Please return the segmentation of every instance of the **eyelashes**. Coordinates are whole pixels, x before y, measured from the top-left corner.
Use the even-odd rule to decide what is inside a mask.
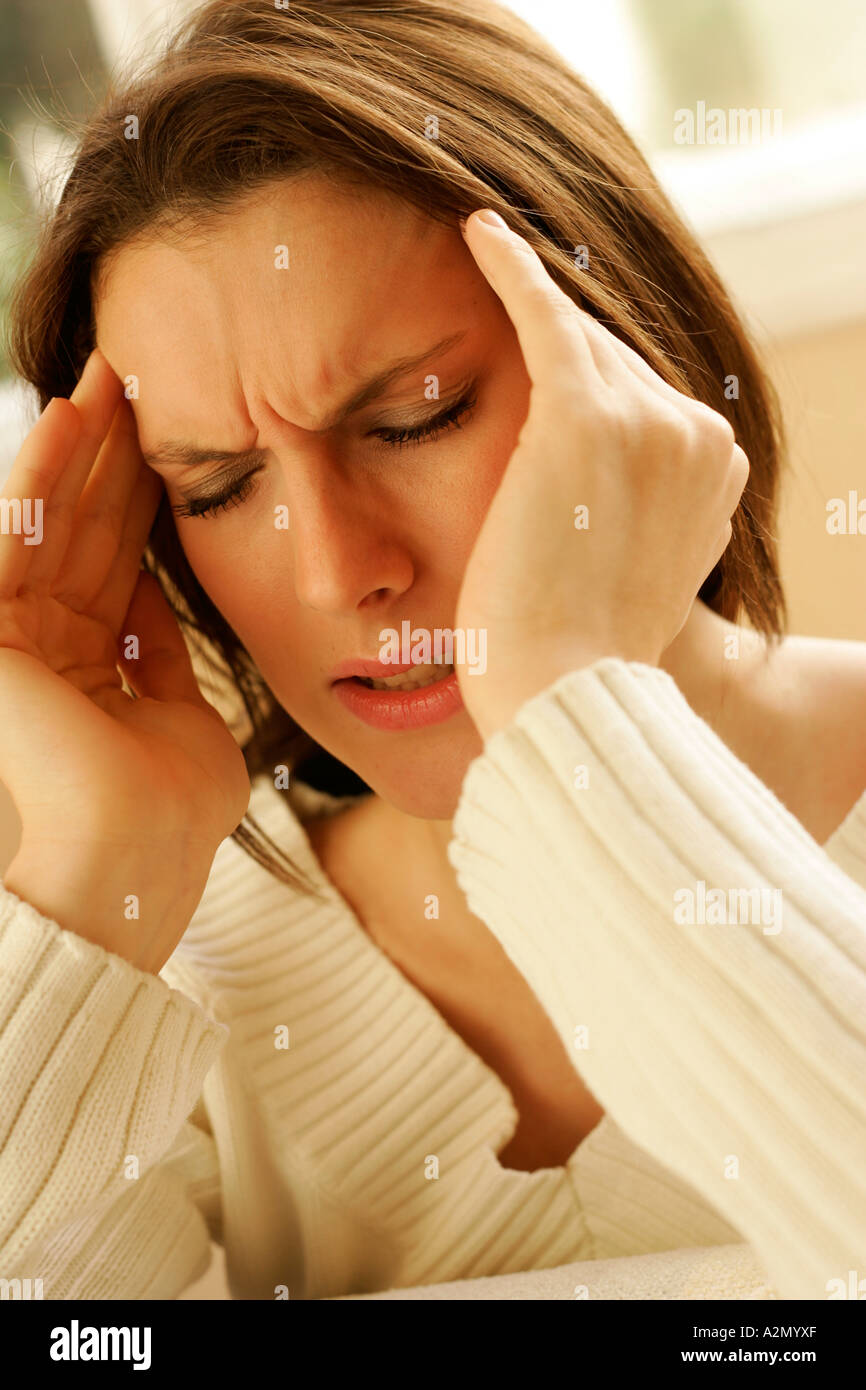
[[[391,430],[383,427],[370,432],[370,437],[379,438],[388,447],[401,448],[407,445],[428,442],[452,429],[462,428],[462,421],[476,405],[477,398],[474,385],[453,405],[430,420],[421,425],[399,430]],[[254,478],[265,466],[260,465],[215,496],[186,499],[185,503],[172,505],[171,510],[175,515],[185,517],[197,517],[210,516],[243,503],[255,489]]]
[[[188,517],[207,516],[240,504],[246,500],[254,486],[253,481],[257,473],[261,472],[263,466],[259,466],[222,493],[212,497],[192,498],[181,504],[173,505],[171,509],[177,516]]]
[[[476,403],[476,398],[468,391],[460,400],[431,420],[420,426],[399,430],[378,429],[371,432],[372,436],[381,438],[387,444],[398,447],[408,442],[417,442],[434,437],[451,427],[462,428],[460,421]]]

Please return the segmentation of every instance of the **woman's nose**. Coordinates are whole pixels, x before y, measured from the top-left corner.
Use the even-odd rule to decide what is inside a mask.
[[[406,538],[398,533],[392,516],[380,497],[364,497],[356,487],[329,471],[295,489],[289,509],[289,533],[295,591],[299,603],[313,610],[334,615],[356,611],[359,607],[385,603],[408,590],[414,580],[414,567]]]

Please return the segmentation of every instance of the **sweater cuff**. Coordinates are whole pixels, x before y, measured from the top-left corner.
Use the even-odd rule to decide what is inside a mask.
[[[455,868],[466,863],[464,850],[502,832],[518,844],[525,819],[556,813],[556,804],[573,824],[576,811],[585,828],[642,893],[654,896],[670,915],[671,896],[658,897],[660,877],[682,884],[684,872],[725,883],[734,868],[738,882],[784,883],[786,901],[808,918],[815,898],[815,873],[832,882],[835,902],[843,916],[863,916],[866,893],[825,851],[758,777],[693,710],[671,676],[663,669],[610,657],[563,676],[522,706],[509,725],[493,734],[464,777],[449,855]],[[866,820],[866,796],[839,830],[840,845],[852,853],[841,832],[851,837]],[[650,834],[624,844],[622,829],[627,825]],[[510,816],[502,814],[511,797],[516,803]]]
[[[57,1018],[57,1034],[65,1032],[74,1011],[82,1005],[82,995],[88,995],[87,1012],[88,1025],[100,1025],[112,1033],[124,1018],[134,1017],[135,1025],[145,1033],[160,1027],[164,1040],[194,1032],[208,1070],[230,1034],[228,1028],[213,1019],[191,998],[167,984],[160,976],[139,969],[124,958],[60,926],[0,883],[0,1036],[33,995],[39,993],[41,1027],[46,1028],[45,1006],[48,1002],[52,1019]]]
[[[141,1175],[163,1155],[196,1103],[206,1075],[229,1036],[229,1029],[210,1018],[197,1004],[157,976],[140,970],[124,959],[60,926],[0,885],[0,1073],[3,1077],[2,1129],[6,1138],[0,1150],[0,1183],[7,1217],[0,1241],[5,1259],[14,1257],[17,1225],[25,1219],[29,1232],[45,1231],[84,1208],[98,1192],[123,1186],[124,1164],[134,1154]]]

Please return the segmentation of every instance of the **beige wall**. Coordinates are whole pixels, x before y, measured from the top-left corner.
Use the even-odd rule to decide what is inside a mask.
[[[866,357],[866,323],[865,319],[835,328],[793,338],[765,350],[765,359],[780,389],[791,444],[791,468],[783,487],[779,526],[782,573],[789,602],[791,632],[866,640],[866,536],[830,536],[826,530],[826,502],[830,497],[846,497],[852,488],[866,498],[866,386],[862,375]],[[7,795],[0,784],[0,873],[6,868],[16,848],[19,832],[17,817]]]
[[[766,358],[780,389],[789,432],[792,458],[791,471],[784,484],[779,522],[782,574],[789,603],[791,632],[866,641],[866,536],[830,535],[826,529],[826,502],[833,497],[847,498],[850,489],[866,499],[866,322],[866,318],[822,333],[788,339]]]

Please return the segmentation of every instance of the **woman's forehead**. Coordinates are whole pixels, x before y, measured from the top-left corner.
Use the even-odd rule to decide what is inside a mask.
[[[310,399],[311,408],[328,415],[330,398],[378,362],[406,355],[480,323],[483,306],[491,293],[457,230],[421,217],[397,202],[371,196],[370,206],[329,189],[306,190],[296,199],[291,185],[240,205],[237,216],[215,222],[213,238],[187,246],[180,236],[138,242],[113,256],[96,312],[98,344],[119,376],[134,371],[162,393],[171,392],[170,379],[181,365],[186,378],[204,386],[246,379],[267,394],[271,382],[292,380],[299,398]]]

